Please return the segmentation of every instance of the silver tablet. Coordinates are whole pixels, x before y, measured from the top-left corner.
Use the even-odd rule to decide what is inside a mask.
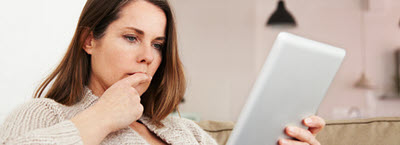
[[[240,115],[233,131],[228,141],[227,145],[276,145],[279,138],[288,138],[284,133],[284,128],[288,125],[293,125],[306,128],[302,123],[302,119],[316,113],[317,109],[341,64],[346,52],[339,48],[318,42],[297,36],[286,32],[282,32],[278,36],[260,73],[256,81],[245,105]]]

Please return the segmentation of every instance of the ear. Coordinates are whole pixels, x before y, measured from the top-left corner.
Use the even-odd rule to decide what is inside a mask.
[[[92,32],[89,33],[88,31],[84,31],[83,34],[83,36],[87,35],[86,39],[83,41],[83,45],[82,47],[85,51],[87,53],[91,55],[93,53],[93,49],[95,45],[93,34]],[[90,34],[87,34],[88,33]]]

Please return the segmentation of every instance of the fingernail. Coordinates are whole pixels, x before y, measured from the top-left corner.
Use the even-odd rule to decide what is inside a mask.
[[[312,125],[312,119],[308,118],[307,118],[304,120],[306,124],[311,125]]]

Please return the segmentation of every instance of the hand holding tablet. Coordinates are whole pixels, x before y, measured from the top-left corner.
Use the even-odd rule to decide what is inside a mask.
[[[310,117],[315,124],[311,125],[304,122],[306,126],[303,123],[303,119],[314,115],[316,112],[320,103],[324,97],[334,77],[340,66],[345,55],[345,51],[339,48],[311,40],[288,33],[282,32],[278,36],[258,77],[228,141],[228,145],[273,145],[278,143],[278,139],[294,137],[299,140],[313,145],[320,143],[312,136],[312,132],[317,133],[324,125],[323,120],[317,117]],[[290,128],[286,128],[286,126],[294,127],[295,133],[293,134],[289,133]],[[307,133],[307,127],[311,127]],[[285,132],[290,135],[288,137]]]

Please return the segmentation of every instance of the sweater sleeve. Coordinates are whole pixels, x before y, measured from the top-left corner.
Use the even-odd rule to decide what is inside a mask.
[[[53,145],[60,144],[83,144],[83,143],[79,134],[79,131],[71,121],[62,119],[63,117],[59,108],[58,103],[50,99],[40,98],[42,99],[34,99],[31,101],[26,103],[19,107],[10,114],[9,115],[0,127],[0,144],[10,145],[19,144],[49,144]]]
[[[185,123],[183,124],[186,124],[188,128],[189,128],[200,145],[218,145],[216,141],[206,132],[199,126],[194,122],[193,121],[188,119],[182,118],[182,119]]]

